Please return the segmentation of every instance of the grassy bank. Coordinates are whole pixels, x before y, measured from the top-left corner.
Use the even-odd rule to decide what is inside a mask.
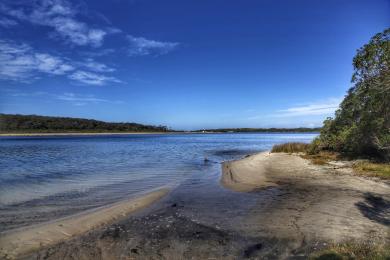
[[[347,243],[343,244],[336,244],[332,245],[325,249],[315,253],[310,257],[311,259],[322,260],[344,260],[354,259],[361,260],[365,259],[370,260],[381,260],[390,259],[390,250],[388,246],[384,245],[380,245],[372,243]]]
[[[274,145],[271,151],[273,153],[282,153],[280,152],[287,153],[306,153],[309,148],[310,145],[305,143],[294,142],[291,142],[287,143],[275,145]]]
[[[309,160],[314,164],[319,165],[325,165],[332,161],[342,160],[346,160],[346,158],[343,158],[339,153],[323,151],[317,152],[313,152],[311,144],[294,142],[290,143],[280,144],[273,146],[271,153],[298,153],[303,158]],[[355,160],[352,164],[355,174],[362,176],[377,177],[383,179],[390,179],[390,163],[379,163],[366,160]]]
[[[375,163],[367,161],[362,161],[353,164],[353,168],[357,174],[365,175],[382,178],[383,179],[390,179],[390,164],[379,163]]]

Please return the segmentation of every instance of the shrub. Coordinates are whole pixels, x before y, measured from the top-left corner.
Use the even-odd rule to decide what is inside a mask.
[[[289,142],[291,143],[286,143],[282,144],[274,145],[271,151],[273,153],[306,153],[310,146],[310,144],[305,143],[293,142]]]

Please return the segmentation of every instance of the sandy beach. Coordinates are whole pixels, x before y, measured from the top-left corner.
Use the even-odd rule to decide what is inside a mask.
[[[177,188],[153,205],[133,214],[127,215],[137,209],[143,208],[165,195],[168,191],[162,190],[130,203],[126,207],[116,206],[94,213],[39,226],[1,237],[3,257],[5,252],[9,258],[15,257],[23,259],[184,259],[228,259],[247,258],[251,259],[305,257],[331,244],[348,242],[359,243],[375,243],[386,246],[390,243],[389,231],[390,219],[390,191],[388,182],[355,176],[351,170],[343,165],[316,166],[296,155],[280,154],[271,154],[267,152],[249,156],[236,161],[222,163],[222,174],[215,181],[211,179],[199,186],[199,179],[192,179]],[[123,215],[119,220],[112,216]]]
[[[272,153],[262,153],[236,161],[225,163],[223,167],[222,184],[231,189],[241,191],[255,190],[275,185],[284,192],[267,204],[268,209],[265,213],[252,216],[251,222],[264,224],[267,234],[278,237],[292,238],[303,245],[311,241],[320,240],[339,243],[348,240],[365,241],[372,240],[389,242],[390,200],[390,194],[389,183],[376,179],[371,179],[354,176],[352,170],[341,163],[327,166],[320,166],[314,165],[296,155]]]

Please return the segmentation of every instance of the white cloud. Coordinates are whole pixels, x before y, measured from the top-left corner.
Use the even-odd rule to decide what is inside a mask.
[[[12,41],[0,40],[0,79],[24,82],[31,82],[42,74],[55,75],[66,75],[71,79],[85,84],[94,85],[103,85],[109,82],[120,83],[121,81],[113,77],[102,74],[114,71],[114,69],[107,66],[92,59],[87,59],[86,61],[82,62],[73,61],[64,57],[56,56],[46,53],[38,52],[26,44],[18,44]]]
[[[79,64],[84,67],[96,72],[111,72],[115,71],[115,69],[108,66],[102,63],[97,62],[91,58],[89,58],[84,61],[85,62],[80,62]]]
[[[151,40],[141,37],[136,37],[129,35],[128,34],[127,38],[130,44],[128,52],[130,56],[135,56],[158,55],[162,55],[174,50],[179,44],[180,43],[174,42],[166,42]]]
[[[97,98],[92,95],[83,96],[81,95],[77,95],[73,93],[64,93],[60,95],[54,95],[55,99],[63,101],[67,101],[80,105],[80,103],[86,104],[87,103],[93,103],[110,102],[109,100]]]
[[[118,32],[114,29],[98,28],[91,28],[88,24],[77,19],[77,11],[71,4],[71,3],[65,0],[38,0],[29,5],[25,4],[24,6],[14,5],[0,5],[0,12],[4,13],[16,19],[29,22],[33,24],[50,27],[54,29],[55,35],[73,44],[82,46],[89,45],[95,47],[97,47],[101,45],[106,34]]]
[[[6,28],[13,27],[11,26],[16,26],[18,23],[14,20],[9,19],[5,17],[1,18],[0,19],[0,26],[2,26]]]
[[[334,113],[337,109],[342,100],[341,98],[330,98],[330,99],[323,101],[315,102],[304,105],[292,107],[285,109],[277,111],[277,113],[273,116],[278,117],[289,117],[298,116],[321,115],[326,115]]]
[[[115,100],[115,101],[104,99],[98,98],[93,95],[83,95],[67,92],[69,93],[65,93],[58,95],[50,95],[53,97],[58,100],[69,102],[73,105],[78,106],[83,106],[89,104],[105,103],[116,104],[121,104],[125,103],[123,101]]]
[[[55,94],[43,91],[29,92],[20,92],[12,89],[8,91],[8,96],[15,97],[26,97],[39,98],[52,99],[69,103],[76,106],[91,104],[105,103],[116,104],[122,104],[125,102],[118,100],[111,100],[99,98],[94,95],[90,94],[79,94],[67,92],[60,94]]]
[[[37,67],[38,70],[44,72],[57,75],[62,75],[66,73],[67,72],[74,70],[74,68],[72,65],[68,64],[65,62],[60,58],[50,55],[46,53],[36,53],[35,56]]]
[[[25,44],[18,44],[8,41],[0,40],[0,79],[4,79],[20,81],[30,81],[37,72],[57,75],[61,75],[74,69],[72,65],[68,64],[64,59],[45,53],[36,52],[29,46]]]
[[[11,94],[9,94],[10,96],[15,97],[34,97],[46,95],[49,93],[42,91],[38,91],[29,93],[21,92],[17,92],[11,91]]]
[[[104,85],[110,82],[119,83],[121,83],[121,81],[113,77],[112,77],[85,71],[79,70],[69,75],[70,79],[78,81],[85,84],[92,85]]]

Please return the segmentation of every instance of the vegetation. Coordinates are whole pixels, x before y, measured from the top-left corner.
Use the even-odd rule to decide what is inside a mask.
[[[153,126],[134,123],[109,123],[95,120],[75,118],[39,116],[33,115],[18,115],[0,114],[0,133],[41,133],[76,132],[165,132],[169,130],[164,126]]]
[[[325,120],[324,125],[320,132],[320,135],[313,143],[316,152],[323,150],[337,152],[354,157],[362,157],[379,159],[385,161],[390,161],[390,28],[372,37],[371,41],[358,50],[356,55],[353,60],[354,72],[352,78],[353,87],[349,89],[347,94],[336,113],[335,118],[329,118]]]
[[[368,176],[378,177],[384,179],[390,179],[390,164],[379,163],[375,163],[366,161],[361,161],[354,164],[353,163],[353,168],[357,174]]]
[[[306,128],[300,127],[302,128],[231,128],[211,129],[197,130],[192,132],[206,132],[219,133],[240,132],[259,132],[280,133],[284,133],[305,132],[320,132],[320,128]]]
[[[302,143],[296,142],[292,142],[290,143],[286,143],[275,145],[273,147],[271,151],[273,153],[301,153],[302,158],[310,160],[313,164],[320,165],[324,165],[331,161],[337,160],[339,156],[337,153],[332,152],[322,151],[314,153],[312,152],[313,148],[313,144]]]
[[[331,246],[326,249],[319,252],[314,253],[311,257],[311,259],[322,260],[347,260],[351,259],[362,260],[381,260],[390,259],[390,248],[385,245],[380,245],[373,243],[347,243],[343,244],[336,244]]]
[[[287,153],[305,153],[308,151],[310,144],[305,143],[293,142],[289,142],[291,143],[287,143],[276,145],[274,145],[271,151],[273,153],[282,153],[280,152]]]
[[[300,156],[302,157],[302,158],[310,160],[313,164],[320,165],[324,165],[331,161],[334,161],[339,159],[339,154],[331,152],[323,151],[321,151],[317,153],[312,153],[308,152],[305,154]]]
[[[301,153],[301,157],[305,159],[310,160],[312,164],[319,165],[325,165],[332,161],[340,160],[341,155],[335,152],[323,151],[313,152],[313,144],[299,143],[285,143],[283,144],[274,145],[271,151],[273,153]],[[354,169],[354,173],[358,175],[372,177],[377,177],[383,179],[390,179],[390,164],[386,163],[381,163],[366,161],[362,161],[360,160],[352,164],[352,168]]]

